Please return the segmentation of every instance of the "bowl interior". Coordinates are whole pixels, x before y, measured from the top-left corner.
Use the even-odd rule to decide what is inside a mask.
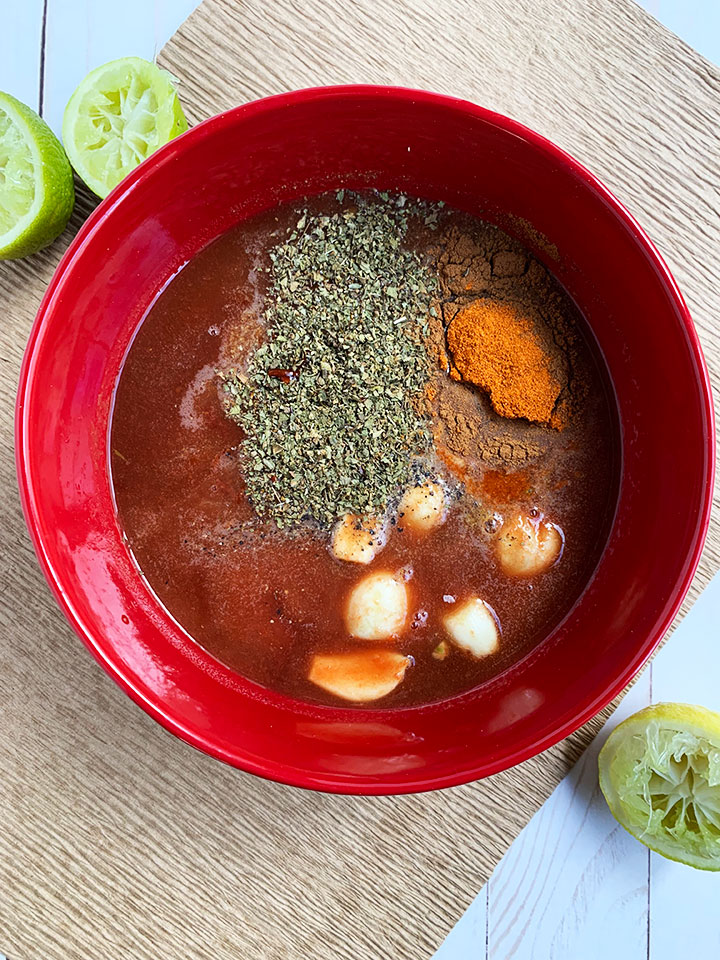
[[[591,176],[550,144],[518,125],[469,104],[418,92],[376,88],[330,88],[287,95],[250,104],[215,118],[167,146],[131,175],[89,219],[54,277],[33,331],[21,380],[18,414],[18,464],[24,507],[42,565],[70,620],[101,663],[142,706],[181,737],[238,766],[291,783],[346,792],[397,792],[449,785],[492,773],[537,752],[578,726],[622,688],[655,647],[683,597],[699,555],[707,519],[712,477],[712,426],[707,381],[697,341],[672,279],[638,228]],[[523,240],[567,288],[586,316],[609,369],[618,404],[622,451],[622,474],[616,519],[597,572],[571,613],[531,656],[477,692],[423,708],[360,712],[306,705],[261,689],[227,670],[197,646],[157,603],[131,561],[117,525],[108,468],[107,441],[115,384],[133,333],[152,300],[178,269],[204,245],[240,220],[278,203],[340,186],[400,189],[491,219]]]

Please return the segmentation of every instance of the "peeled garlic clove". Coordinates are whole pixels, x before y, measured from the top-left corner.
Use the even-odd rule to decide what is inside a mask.
[[[339,559],[344,561],[365,564],[370,563],[385,544],[385,532],[383,522],[376,518],[368,517],[364,518],[351,514],[346,514],[336,525],[333,532],[331,548],[334,555]]]
[[[455,644],[479,658],[486,656],[496,651],[499,645],[499,629],[497,619],[491,607],[478,597],[471,597],[446,616],[443,621],[444,627]]]
[[[444,489],[439,483],[432,481],[427,481],[405,491],[398,508],[399,523],[402,527],[406,527],[417,533],[425,533],[444,522],[446,514]]]
[[[535,518],[521,512],[505,521],[499,533],[496,543],[497,556],[504,572],[509,576],[528,577],[536,575],[546,570],[558,560],[564,547],[564,536],[561,529],[556,525],[543,520],[542,516]]]
[[[350,634],[358,639],[373,640],[385,639],[400,633],[404,627],[407,619],[408,603],[407,589],[404,582],[387,572],[379,572],[368,575],[355,586],[349,596],[346,612],[346,622]]]
[[[404,678],[406,670],[413,659],[393,651],[372,649],[354,652],[333,654],[314,654],[308,677],[310,681],[333,695],[352,702],[366,702],[376,700],[386,696],[394,690]]]

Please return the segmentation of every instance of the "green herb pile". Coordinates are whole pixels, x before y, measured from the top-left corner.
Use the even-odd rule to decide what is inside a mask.
[[[430,363],[423,339],[431,299],[438,293],[436,278],[415,253],[403,246],[409,214],[405,196],[369,198],[338,192],[339,211],[325,215],[302,214],[286,241],[271,250],[270,282],[265,311],[269,339],[252,355],[246,370],[233,370],[223,376],[228,415],[242,427],[246,436],[241,446],[241,461],[249,496],[257,512],[287,528],[311,517],[326,525],[347,512],[366,514],[384,510],[391,495],[410,480],[412,457],[427,449],[431,440],[427,426],[411,402],[421,394],[430,376]]]

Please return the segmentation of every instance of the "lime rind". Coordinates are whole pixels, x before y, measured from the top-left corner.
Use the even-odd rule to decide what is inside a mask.
[[[80,177],[99,196],[104,197],[135,167],[157,149],[186,130],[188,125],[170,75],[152,63],[140,58],[130,57],[110,62],[92,71],[79,85],[66,106],[63,122],[63,138],[71,163]]]
[[[10,95],[0,91],[0,259],[15,259],[34,253],[51,243],[65,229],[74,205],[74,191],[72,171],[62,146],[45,122],[30,108]]]
[[[680,704],[658,704],[639,712],[620,724],[608,739],[599,756],[600,785],[612,813],[624,828],[654,851],[668,858],[705,870],[720,870],[720,716],[704,708]]]

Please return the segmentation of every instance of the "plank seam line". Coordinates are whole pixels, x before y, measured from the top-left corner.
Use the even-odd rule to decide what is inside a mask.
[[[39,86],[38,109],[39,114],[42,118],[44,111],[44,96],[45,74],[46,41],[47,31],[47,22],[48,0],[43,0],[43,9],[41,27],[40,61],[39,66]]]

